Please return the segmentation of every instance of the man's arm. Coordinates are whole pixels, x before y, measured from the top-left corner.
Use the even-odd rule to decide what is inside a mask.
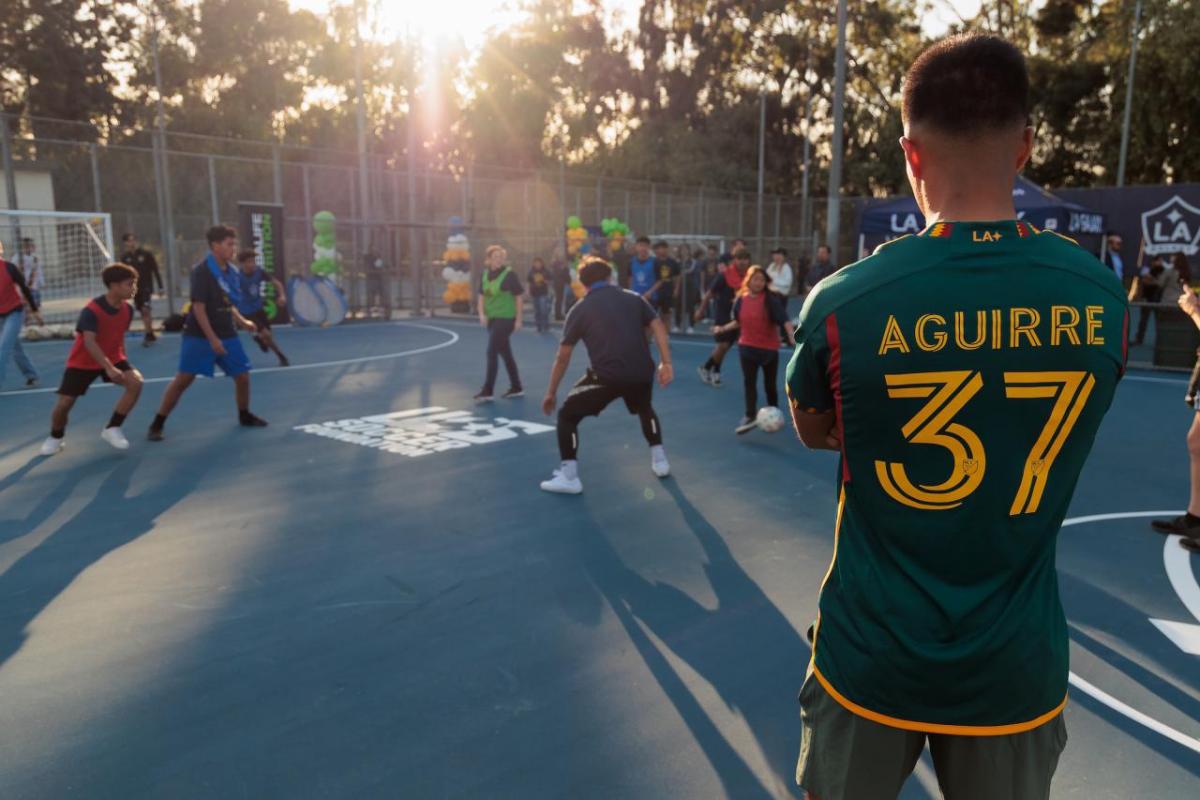
[[[1200,299],[1190,288],[1184,287],[1184,290],[1178,301],[1179,306],[1189,317],[1198,328],[1200,328]]]
[[[487,321],[484,309],[484,299],[481,292],[477,297],[477,308],[480,324],[486,327]]]
[[[659,384],[665,388],[673,379],[673,369],[671,357],[668,331],[661,319],[656,316],[648,326],[657,346],[659,353],[659,363],[657,371]]]
[[[257,332],[257,325],[244,317],[236,307],[232,307],[231,310],[234,322],[252,334]]]
[[[157,285],[158,291],[162,292],[164,289],[163,281],[157,260],[152,253],[147,252],[152,278],[152,291],[154,285]]]
[[[523,319],[523,312],[524,298],[523,294],[516,294],[515,298],[516,312],[514,327],[514,331],[521,330]]]
[[[811,413],[801,408],[797,402],[789,396],[789,405],[794,427],[802,443],[810,449],[840,451],[841,447],[835,412],[831,411],[819,413]]]
[[[569,365],[575,345],[562,343],[558,348],[552,369],[549,384],[541,406],[543,411],[547,416],[554,412],[557,402],[556,397],[559,386]]]
[[[286,289],[282,283],[282,282],[277,279],[272,277],[270,280],[276,288],[276,291],[279,305],[286,306],[287,302]]]

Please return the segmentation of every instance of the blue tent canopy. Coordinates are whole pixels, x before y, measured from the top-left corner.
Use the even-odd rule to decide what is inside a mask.
[[[1105,215],[1090,210],[1078,204],[1064,200],[1050,193],[1018,174],[1013,191],[1013,198],[1018,218],[1029,222],[1037,227],[1075,235],[1104,233]],[[920,232],[925,226],[924,218],[912,197],[901,197],[869,203],[859,216],[859,234],[874,239],[891,239],[901,235]]]

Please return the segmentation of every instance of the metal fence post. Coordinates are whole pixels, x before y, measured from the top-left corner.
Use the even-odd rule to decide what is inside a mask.
[[[166,280],[169,313],[174,313],[175,289],[175,282],[179,267],[179,256],[175,235],[171,195],[171,190],[167,141],[165,131],[160,128],[157,132],[159,145],[158,153],[161,164],[162,208],[165,229],[163,233],[165,252],[168,264]]]
[[[275,204],[283,204],[282,172],[280,148],[277,144],[272,147],[273,184],[274,200]]]
[[[98,160],[98,149],[96,144],[92,143],[89,147],[89,155],[92,175],[93,191],[94,210],[98,211],[102,211],[102,196],[100,174]]]
[[[18,200],[14,162],[11,148],[10,133],[7,115],[0,113],[0,156],[2,160],[5,177],[5,186],[7,205],[10,210],[18,210]],[[19,253],[20,230],[16,215],[11,218],[12,222],[12,231],[11,252],[15,254]]]
[[[649,225],[650,231],[653,232],[656,228],[656,185],[651,182],[650,191],[650,206]]]
[[[212,223],[214,226],[220,224],[218,189],[215,160],[214,156],[210,155],[207,159]]]

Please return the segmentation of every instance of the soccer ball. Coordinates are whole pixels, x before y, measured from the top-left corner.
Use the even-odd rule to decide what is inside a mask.
[[[756,418],[757,426],[766,433],[773,433],[779,431],[784,427],[785,421],[783,413],[777,407],[771,406],[763,406],[757,413]]]

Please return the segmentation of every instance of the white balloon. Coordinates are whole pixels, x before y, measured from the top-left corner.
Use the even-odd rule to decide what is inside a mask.
[[[442,275],[443,279],[449,282],[455,282],[457,273],[451,266],[447,266],[442,270]]]

